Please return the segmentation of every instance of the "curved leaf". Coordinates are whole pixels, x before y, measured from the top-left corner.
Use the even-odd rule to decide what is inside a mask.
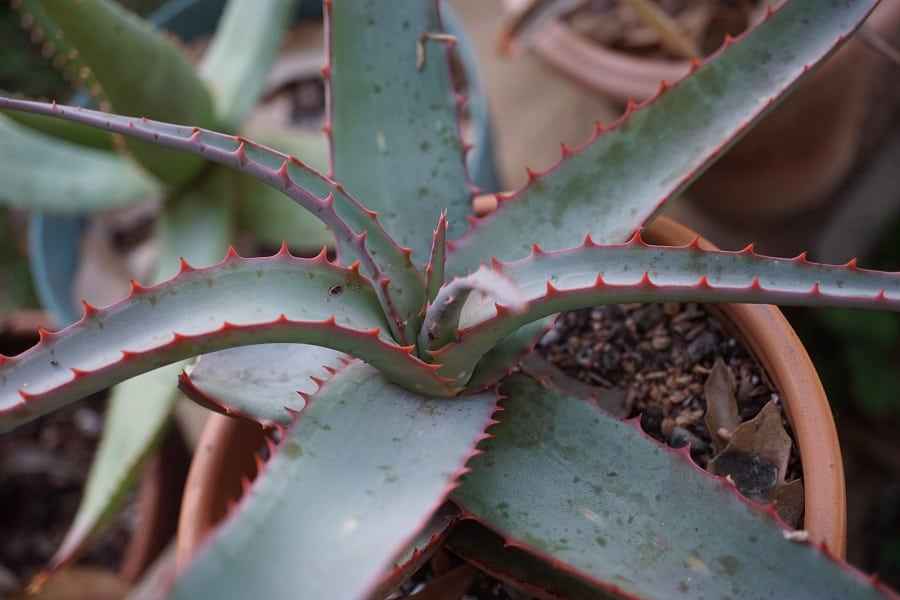
[[[40,133],[53,138],[81,146],[109,152],[113,152],[115,148],[113,137],[107,132],[79,124],[43,116],[16,111],[4,111],[4,116],[32,131]],[[15,95],[0,89],[0,96],[10,97]]]
[[[86,109],[10,99],[0,97],[0,108],[17,110],[61,118],[149,141],[159,145],[178,149],[239,170],[282,191],[319,218],[331,229],[342,244],[353,249],[365,273],[378,284],[374,287],[387,314],[391,315],[389,326],[399,339],[414,341],[424,294],[424,282],[421,275],[412,265],[408,252],[399,247],[380,226],[375,214],[364,208],[337,183],[317,172],[295,158],[261,146],[245,139],[192,127],[185,127],[143,119],[120,117]]]
[[[41,0],[40,5],[57,25],[88,65],[102,87],[103,92],[117,112],[170,121],[175,123],[210,127],[216,124],[209,94],[185,57],[173,43],[136,15],[111,0]],[[172,184],[183,183],[202,167],[203,161],[185,157],[144,144],[130,142],[129,147],[137,161],[163,181]]]
[[[544,174],[535,175],[524,189],[501,202],[494,212],[476,221],[468,234],[455,245],[448,261],[448,273],[462,274],[493,257],[506,262],[527,255],[533,240],[548,250],[570,247],[589,235],[599,243],[622,243],[655,215],[785,95],[811,67],[831,53],[854,30],[874,6],[877,0],[845,0],[829,3],[829,10],[823,10],[820,0],[792,0],[735,43],[729,42],[687,77],[637,108],[632,106],[610,130],[598,130],[594,138],[576,151],[565,150],[559,163]]]
[[[113,153],[64,142],[33,131],[15,123],[0,114],[0,202],[33,210],[46,210],[71,213],[104,210],[133,204],[146,199],[159,191],[156,183],[144,172],[124,157]]]
[[[491,419],[497,399],[491,392],[448,401],[420,396],[391,384],[370,366],[356,363],[339,372],[312,397],[230,519],[221,526],[175,586],[173,598],[232,597],[363,598],[373,591],[390,569],[394,560],[441,506]],[[289,568],[272,556],[290,556]]]
[[[574,400],[557,391],[540,387],[523,376],[512,376],[500,389],[509,398],[501,403],[500,422],[479,448],[485,453],[474,458],[453,497],[467,512],[502,535],[506,544],[533,552],[589,584],[627,596],[662,598],[692,596],[742,598],[781,597],[850,598],[883,597],[879,586],[812,544],[790,540],[773,514],[744,500],[726,480],[714,478],[693,465],[685,450],[677,452],[660,446],[643,434],[637,421],[621,422],[586,401]]]
[[[273,257],[262,259],[242,259],[232,252],[219,266],[197,270],[184,265],[180,274],[169,282],[148,288],[135,287],[128,298],[105,309],[87,308],[83,319],[57,335],[43,332],[41,344],[15,357],[0,357],[0,415],[4,431],[104,387],[174,361],[230,347],[253,344],[281,342],[310,343],[348,352],[373,364],[394,380],[438,394],[452,395],[454,391],[434,371],[409,353],[412,348],[400,345],[391,339],[373,289],[355,268],[336,267],[321,256],[314,259],[294,258],[284,251]]]
[[[792,259],[763,257],[754,253],[752,246],[738,252],[704,250],[697,241],[682,247],[649,246],[636,235],[629,243],[613,246],[597,246],[589,240],[578,248],[549,252],[535,248],[529,257],[506,265],[495,262],[492,268],[519,287],[526,300],[526,309],[516,305],[513,311],[474,292],[461,311],[457,340],[431,352],[437,363],[443,364],[442,374],[465,381],[477,361],[498,342],[529,322],[558,312],[608,303],[686,301],[772,303],[812,306],[848,306],[900,311],[900,274],[862,270],[852,262],[842,266],[821,265],[807,261],[804,254]]]

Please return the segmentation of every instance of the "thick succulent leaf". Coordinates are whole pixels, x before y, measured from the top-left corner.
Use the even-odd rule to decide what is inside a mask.
[[[213,97],[215,110],[219,122],[229,129],[236,128],[254,105],[262,90],[271,65],[278,53],[294,0],[230,0],[226,5],[212,42],[199,67],[199,73]]]
[[[456,328],[467,300],[472,294],[478,292],[478,303],[501,304],[509,310],[515,312],[525,311],[527,305],[526,298],[515,282],[505,277],[501,272],[491,269],[481,269],[468,276],[455,278],[442,287],[432,303],[428,306],[419,339],[420,348],[438,347],[456,338]]]
[[[442,374],[465,381],[477,361],[497,343],[526,323],[557,312],[607,303],[684,301],[772,303],[813,306],[842,306],[900,311],[900,274],[862,270],[852,262],[843,266],[822,265],[806,261],[804,254],[792,259],[763,257],[754,253],[752,247],[736,252],[705,250],[696,242],[680,247],[649,246],[636,234],[629,243],[600,247],[589,240],[578,248],[548,252],[535,248],[530,257],[508,264],[494,263],[492,268],[517,285],[526,297],[527,307],[511,310],[476,294],[472,295],[461,311],[457,340],[433,352],[436,362],[444,364]]]
[[[102,310],[87,306],[84,319],[57,334],[43,332],[41,343],[16,357],[0,357],[0,429],[7,430],[100,389],[171,362],[222,349],[251,344],[284,342],[316,344],[347,352],[373,364],[392,379],[412,388],[419,386],[434,394],[452,395],[453,391],[433,370],[410,354],[411,347],[398,345],[387,333],[387,325],[370,284],[353,268],[344,268],[328,263],[322,255],[314,259],[294,258],[284,251],[271,258],[243,259],[232,253],[218,266],[197,270],[185,265],[177,278],[147,289],[135,285],[129,298]]]
[[[622,243],[638,228],[645,224],[769,109],[812,67],[858,26],[875,4],[877,0],[841,0],[823,6],[820,0],[792,0],[735,43],[730,42],[688,77],[639,108],[631,107],[612,129],[600,131],[578,151],[564,150],[560,162],[544,174],[532,176],[528,186],[499,204],[497,210],[475,222],[471,231],[453,248],[448,265],[449,274],[464,274],[484,260],[495,258],[505,261],[520,258],[528,253],[533,240],[550,250],[570,247],[589,234],[599,243]]]
[[[91,467],[74,520],[61,545],[47,567],[52,572],[75,559],[89,540],[103,529],[125,500],[170,422],[171,413],[179,396],[176,387],[179,374],[186,364],[178,362],[125,381],[112,388],[99,446]],[[212,176],[204,180],[201,187],[184,189],[164,205],[160,222],[161,251],[154,280],[161,281],[177,272],[181,257],[198,266],[210,266],[218,261],[231,236],[228,203],[228,179]]]
[[[193,127],[183,127],[149,120],[116,116],[81,108],[0,98],[0,109],[11,109],[58,117],[150,141],[159,145],[178,149],[239,170],[282,191],[322,220],[345,247],[349,247],[360,262],[364,273],[376,282],[375,290],[387,314],[391,315],[390,328],[399,339],[414,341],[424,292],[424,282],[420,274],[412,265],[408,251],[401,248],[388,236],[373,213],[364,208],[337,183],[315,171],[297,159],[246,140]]]
[[[424,527],[419,530],[412,541],[402,553],[397,557],[387,578],[382,581],[375,593],[370,594],[369,598],[386,598],[395,589],[408,580],[427,562],[442,545],[460,517],[460,510],[451,502],[447,502],[434,513]]]
[[[0,202],[33,210],[47,210],[70,213],[103,210],[132,204],[145,199],[157,192],[157,185],[145,172],[123,157],[110,152],[87,148],[54,139],[21,126],[0,115],[0,179],[3,183],[0,193]],[[35,173],[52,173],[52,176],[35,176]]]
[[[661,446],[643,434],[637,421],[624,422],[610,416],[586,401],[572,399],[553,389],[544,388],[522,376],[511,376],[500,390],[508,399],[501,403],[500,423],[489,431],[494,437],[486,439],[453,497],[467,513],[503,535],[505,543],[532,552],[590,584],[631,596],[661,598],[692,596],[744,598],[779,597],[853,598],[882,596],[876,585],[812,544],[790,540],[772,512],[746,502],[726,480],[711,477],[692,463],[686,450],[674,451]]]
[[[399,555],[442,504],[491,420],[497,397],[491,392],[449,401],[420,396],[391,384],[370,366],[356,363],[339,372],[313,396],[231,518],[223,524],[188,568],[174,590],[173,598],[234,597],[362,598],[374,590]],[[290,568],[272,556],[291,556]]]
[[[450,78],[448,41],[428,37],[442,32],[436,0],[395,0],[391,2],[326,2],[329,33],[330,65],[326,72],[330,95],[333,173],[351,192],[365,198],[367,207],[376,211],[390,234],[402,245],[412,249],[414,263],[421,266],[428,260],[432,239],[430,233],[442,213],[447,210],[450,240],[465,232],[465,215],[469,214],[471,195],[464,163],[457,115],[458,109]]]
[[[291,414],[287,409],[298,412],[304,408],[305,402],[301,394],[313,394],[318,388],[316,381],[327,379],[334,370],[342,366],[349,355],[324,347],[301,344],[265,344],[224,350],[199,357],[194,364],[185,369],[185,374],[181,379],[181,389],[196,402],[228,415],[250,419],[264,426],[287,425],[291,422]]]

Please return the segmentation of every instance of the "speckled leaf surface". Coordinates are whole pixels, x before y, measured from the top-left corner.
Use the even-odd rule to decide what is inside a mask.
[[[496,395],[487,393],[449,401],[423,397],[392,385],[366,364],[356,363],[335,374],[309,402],[231,518],[220,527],[175,588],[173,598],[225,597],[364,598],[379,584],[399,556],[442,503],[489,423],[495,407]],[[273,557],[291,556],[289,566]]]
[[[602,132],[580,149],[566,152],[560,162],[479,221],[450,255],[448,270],[451,274],[464,274],[483,260],[494,258],[505,261],[526,256],[535,241],[548,250],[575,246],[589,233],[597,243],[622,243],[704,170],[788,91],[813,64],[833,51],[836,41],[850,34],[874,6],[877,0],[843,0],[830,3],[829,10],[823,10],[821,0],[792,0],[735,44],[729,44],[710,61],[641,108],[629,111],[613,128]]]
[[[388,231],[402,246],[413,248],[413,262],[419,267],[428,260],[433,231],[442,212],[448,211],[449,239],[457,237],[467,228],[464,216],[470,213],[470,194],[460,141],[456,102],[451,88],[447,41],[421,37],[441,33],[437,2],[433,0],[395,0],[384,2],[368,0],[359,2],[331,2],[328,10],[330,61],[329,71],[333,168],[334,176],[378,215]]]
[[[152,196],[159,188],[151,176],[122,156],[114,153],[61,141],[31,130],[0,115],[0,179],[3,183],[0,189],[0,202],[27,209],[72,213],[111,209],[133,204]],[[34,173],[38,171],[52,175],[35,178]]]
[[[523,376],[512,376],[503,383],[500,422],[488,431],[493,435],[478,447],[485,453],[474,458],[453,497],[468,513],[504,536],[506,543],[533,551],[593,585],[644,598],[711,597],[747,598],[782,597],[850,598],[883,597],[874,584],[810,544],[785,539],[785,531],[769,513],[745,501],[725,480],[713,478],[694,465],[684,452],[670,451],[647,438],[636,421],[624,422],[607,415],[588,401],[572,399],[552,389],[543,388]]]

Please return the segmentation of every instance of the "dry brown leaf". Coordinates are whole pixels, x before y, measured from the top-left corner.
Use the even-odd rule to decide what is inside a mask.
[[[804,487],[801,479],[797,479],[786,483],[777,489],[775,494],[776,508],[779,515],[787,524],[794,528],[800,527],[804,513],[805,500],[804,495]]]
[[[739,425],[739,412],[734,392],[735,386],[731,373],[720,356],[714,363],[710,373],[704,385],[704,391],[707,407],[705,417],[705,421],[717,454],[722,452],[726,447],[732,434]],[[728,432],[724,436],[719,432]]]
[[[780,412],[773,402],[768,402],[756,417],[739,425],[734,431],[728,444],[723,451],[709,462],[708,470],[717,475],[731,477],[739,491],[747,497],[757,502],[766,503],[775,499],[776,490],[783,486],[789,458],[792,441],[784,428]]]

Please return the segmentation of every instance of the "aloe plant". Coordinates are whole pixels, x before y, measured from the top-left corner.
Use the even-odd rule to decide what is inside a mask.
[[[161,281],[177,272],[180,256],[201,267],[216,263],[225,244],[239,236],[270,245],[287,240],[292,248],[314,253],[325,244],[332,244],[331,236],[314,217],[279,202],[280,192],[220,166],[197,171],[204,164],[197,158],[188,174],[173,178],[163,163],[167,155],[182,170],[192,163],[157,147],[137,144],[137,151],[122,156],[105,132],[14,112],[0,123],[0,151],[5,159],[0,167],[10,203],[50,211],[32,218],[33,265],[47,305],[63,325],[78,320],[65,277],[46,277],[60,263],[72,261],[78,245],[59,243],[60,233],[72,235],[74,224],[65,213],[92,214],[156,197],[163,198],[158,228],[161,249],[153,281]],[[14,4],[44,51],[55,48],[54,63],[71,62],[66,69],[83,75],[82,87],[91,90],[100,105],[159,119],[222,127],[231,134],[237,129],[298,155],[317,168],[327,168],[327,141],[321,132],[294,129],[287,134],[244,120],[263,90],[285,28],[293,13],[314,14],[312,3],[297,4],[295,0],[207,2],[196,0],[169,3],[149,18],[189,36],[197,36],[223,12],[207,50],[195,66],[188,62],[179,45],[110,0],[90,1],[75,11],[67,1],[23,0]],[[96,535],[123,499],[169,422],[178,394],[162,383],[176,376],[183,366],[178,364],[114,387],[98,456],[93,466],[76,521],[50,566],[54,569],[72,560],[91,536]],[[493,180],[492,165],[483,153],[474,160],[481,186]],[[59,174],[52,184],[38,175],[47,160]],[[153,77],[146,77],[133,68],[136,58],[152,67]],[[96,26],[120,32],[117,36],[94,36]],[[131,408],[136,399],[148,408],[138,417]],[[466,74],[475,88],[477,74],[469,68]],[[476,136],[486,136],[486,127],[476,125]],[[186,90],[185,94],[171,95],[171,89]]]
[[[128,297],[104,309],[85,304],[84,318],[59,333],[41,332],[41,343],[22,354],[0,359],[0,422],[8,430],[94,391],[163,365],[203,354],[182,378],[182,386],[207,406],[255,420],[276,432],[270,459],[237,508],[173,585],[172,597],[365,597],[382,588],[395,560],[413,561],[408,551],[435,529],[429,522],[448,498],[466,519],[482,522],[500,539],[459,526],[456,544],[538,589],[586,597],[615,592],[631,597],[809,595],[840,598],[879,595],[887,590],[834,559],[826,550],[787,535],[773,513],[742,500],[730,483],[696,470],[683,452],[670,452],[594,405],[512,371],[554,313],[607,302],[683,300],[756,302],[900,309],[900,275],[754,254],[705,250],[697,243],[669,249],[648,245],[638,233],[691,181],[857,27],[876,0],[850,0],[823,5],[815,0],[793,0],[649,102],[636,108],[576,150],[565,149],[558,164],[500,202],[491,214],[474,219],[448,59],[453,39],[441,30],[438,2],[326,2],[332,173],[324,176],[299,159],[238,137],[199,128],[52,104],[2,99],[0,108],[65,119],[225,165],[264,182],[322,220],[338,239],[338,259],[293,257],[285,248],[269,258],[243,258],[231,249],[218,265],[198,269],[183,261],[176,277],[148,288],[134,283]]]

